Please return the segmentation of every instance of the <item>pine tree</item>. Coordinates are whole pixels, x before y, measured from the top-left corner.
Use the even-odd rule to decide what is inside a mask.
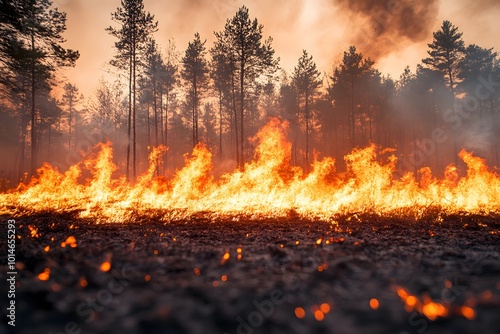
[[[2,85],[8,89],[13,95],[24,95],[25,108],[30,110],[30,131],[31,153],[30,174],[34,175],[36,171],[38,147],[37,148],[38,126],[43,120],[36,102],[38,90],[48,91],[53,84],[54,74],[59,67],[74,66],[76,61],[79,57],[78,51],[64,48],[60,45],[66,41],[62,35],[66,29],[66,14],[52,7],[52,2],[48,0],[33,1],[29,0],[16,0],[8,2],[2,1],[2,11],[0,29],[3,37],[0,46],[0,53],[2,57]]]
[[[299,58],[297,66],[294,68],[294,72],[292,77],[293,83],[297,91],[304,99],[304,110],[306,134],[306,151],[305,149],[306,166],[309,166],[309,152],[310,104],[322,82],[320,78],[320,73],[317,68],[312,56],[309,56],[306,50],[303,50],[303,55]]]
[[[223,125],[223,108],[224,100],[231,96],[231,85],[233,81],[234,72],[233,69],[234,67],[229,56],[228,46],[224,43],[224,39],[216,34],[217,39],[210,51],[211,56],[210,71],[210,76],[213,82],[213,87],[217,95],[218,101],[219,117],[219,158],[222,159],[222,154],[223,150],[222,147]]]
[[[68,118],[68,150],[71,150],[71,144],[72,134],[74,119],[75,106],[82,98],[77,87],[73,84],[67,82],[64,86],[64,92],[62,97],[62,101],[64,105],[68,108],[66,113]]]
[[[215,35],[221,37],[228,48],[229,52],[228,56],[234,63],[238,77],[239,89],[239,134],[240,138],[239,142],[240,148],[239,153],[240,157],[236,159],[238,160],[240,169],[244,165],[245,131],[245,110],[247,107],[247,98],[246,94],[250,89],[256,85],[256,79],[262,75],[274,73],[277,69],[279,60],[274,58],[274,50],[272,47],[272,37],[262,42],[262,35],[263,25],[258,23],[257,19],[251,20],[249,16],[249,12],[247,7],[243,6],[237,12],[233,18],[227,20],[224,31]]]
[[[206,40],[202,42],[199,33],[196,33],[193,41],[189,43],[182,61],[183,65],[182,76],[189,88],[189,93],[188,97],[190,100],[192,116],[192,131],[193,147],[199,143],[199,110],[200,100],[204,90],[205,90],[208,82],[208,67],[206,57],[206,50],[205,46]]]
[[[331,78],[333,85],[330,90],[330,94],[338,106],[342,106],[347,112],[347,119],[349,134],[352,147],[356,147],[356,101],[359,100],[360,90],[358,86],[362,78],[373,71],[372,65],[375,63],[368,58],[367,59],[360,53],[358,53],[355,46],[350,46],[348,51],[344,52],[342,63],[335,69]]]
[[[136,102],[137,98],[136,94],[137,70],[140,65],[140,61],[143,56],[147,46],[147,42],[152,33],[156,31],[158,24],[154,20],[154,15],[144,12],[144,5],[142,0],[121,0],[121,7],[117,8],[116,12],[112,13],[112,20],[121,25],[119,29],[112,27],[105,28],[109,34],[118,39],[115,43],[117,53],[111,63],[115,67],[128,71],[128,89],[129,97],[127,133],[128,138],[126,171],[127,177],[130,181],[130,157],[132,148],[132,158],[133,170],[132,179],[135,180],[137,172],[136,149]]]
[[[459,66],[465,50],[462,38],[462,33],[457,30],[459,29],[446,19],[439,30],[433,33],[433,43],[428,44],[429,49],[428,53],[430,57],[423,59],[422,62],[427,65],[428,68],[440,72],[447,80],[448,86],[454,98],[455,95],[456,77],[459,70]]]

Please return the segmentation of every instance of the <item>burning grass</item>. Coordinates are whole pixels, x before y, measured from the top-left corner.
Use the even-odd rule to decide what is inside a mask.
[[[75,212],[79,218],[92,218],[101,221],[133,221],[143,216],[163,220],[195,216],[202,213],[212,217],[247,216],[254,217],[290,217],[297,216],[312,219],[334,220],[337,215],[363,213],[419,219],[434,211],[450,214],[462,212],[487,214],[500,212],[500,175],[489,170],[484,160],[462,150],[459,155],[467,166],[467,174],[459,178],[456,166],[450,165],[446,168],[443,179],[437,179],[428,168],[422,168],[417,175],[409,172],[396,178],[396,157],[372,145],[363,149],[356,149],[345,157],[347,171],[343,173],[336,172],[334,160],[328,157],[314,162],[309,173],[290,164],[291,144],[285,140],[286,125],[273,118],[253,139],[257,144],[255,157],[242,171],[236,170],[215,179],[212,174],[211,153],[202,145],[196,147],[183,168],[179,170],[171,180],[154,177],[164,147],[152,150],[149,170],[133,184],[128,184],[123,176],[115,176],[117,167],[112,163],[112,147],[108,144],[100,144],[93,155],[62,173],[46,163],[39,171],[39,177],[26,186],[22,185],[14,191],[1,195],[0,214],[18,214],[48,212]]]

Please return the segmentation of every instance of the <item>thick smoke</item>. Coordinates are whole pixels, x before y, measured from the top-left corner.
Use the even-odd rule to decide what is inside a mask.
[[[351,16],[352,25],[351,30],[355,33],[350,37],[351,44],[355,45],[365,54],[375,60],[407,46],[409,42],[418,42],[429,39],[432,34],[432,28],[438,17],[438,12],[439,2],[435,0],[411,1],[413,0],[360,0],[356,1],[346,0],[334,0],[335,4],[339,7],[341,13],[346,13]]]

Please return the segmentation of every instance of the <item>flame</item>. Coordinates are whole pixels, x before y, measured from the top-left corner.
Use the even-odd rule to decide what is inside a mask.
[[[347,169],[345,173],[336,172],[334,159],[328,157],[314,161],[308,174],[303,169],[291,165],[291,145],[286,139],[287,124],[273,118],[252,140],[257,145],[254,159],[246,164],[243,169],[227,173],[216,180],[212,174],[212,155],[204,145],[197,145],[190,156],[186,155],[184,167],[177,172],[171,180],[155,177],[156,165],[167,148],[159,147],[152,150],[149,169],[133,184],[127,183],[125,177],[116,175],[117,168],[113,162],[113,154],[110,142],[96,146],[96,152],[63,173],[46,163],[38,170],[39,177],[9,193],[0,194],[0,214],[18,214],[49,211],[58,212],[78,212],[79,217],[110,221],[130,221],[141,215],[159,214],[164,219],[176,217],[186,217],[199,212],[209,212],[215,215],[246,214],[252,216],[287,216],[291,214],[307,217],[329,219],[337,214],[368,212],[379,214],[392,214],[396,213],[419,217],[430,207],[437,207],[444,213],[488,213],[500,211],[500,176],[488,169],[484,160],[463,149],[458,156],[467,164],[467,175],[460,178],[455,165],[448,165],[442,179],[437,179],[429,168],[421,168],[416,175],[410,172],[399,177],[395,176],[397,159],[394,155],[384,158],[388,150],[381,151],[374,145],[352,151],[345,159]]]

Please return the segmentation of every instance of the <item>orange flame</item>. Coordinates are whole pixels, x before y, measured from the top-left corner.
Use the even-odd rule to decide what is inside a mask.
[[[112,161],[112,149],[110,143],[97,145],[98,153],[71,167],[64,173],[45,163],[39,170],[39,178],[7,194],[0,194],[0,214],[26,213],[51,210],[56,212],[79,211],[79,216],[109,221],[127,221],[138,215],[146,215],[153,211],[160,212],[166,217],[185,217],[197,212],[211,212],[215,214],[240,214],[274,216],[287,216],[292,212],[305,217],[316,217],[328,219],[337,214],[363,212],[382,214],[401,213],[418,218],[429,206],[434,206],[447,213],[456,213],[466,211],[472,213],[500,212],[500,176],[488,169],[484,160],[462,150],[458,156],[467,164],[467,175],[460,178],[454,165],[447,166],[444,179],[436,179],[429,168],[422,168],[417,175],[408,172],[398,179],[395,175],[397,158],[391,155],[386,163],[379,162],[378,149],[374,144],[362,149],[355,149],[345,157],[347,173],[338,173],[335,168],[335,160],[328,157],[313,162],[309,173],[291,165],[291,145],[285,138],[287,124],[273,118],[253,139],[257,145],[254,159],[245,165],[244,169],[225,174],[216,180],[211,173],[212,167],[211,153],[203,144],[195,147],[190,157],[186,157],[186,164],[168,181],[154,177],[157,159],[167,148],[161,147],[154,149],[150,157],[150,168],[134,185],[128,184],[123,176],[114,177],[117,168]],[[80,181],[89,171],[93,177]]]

